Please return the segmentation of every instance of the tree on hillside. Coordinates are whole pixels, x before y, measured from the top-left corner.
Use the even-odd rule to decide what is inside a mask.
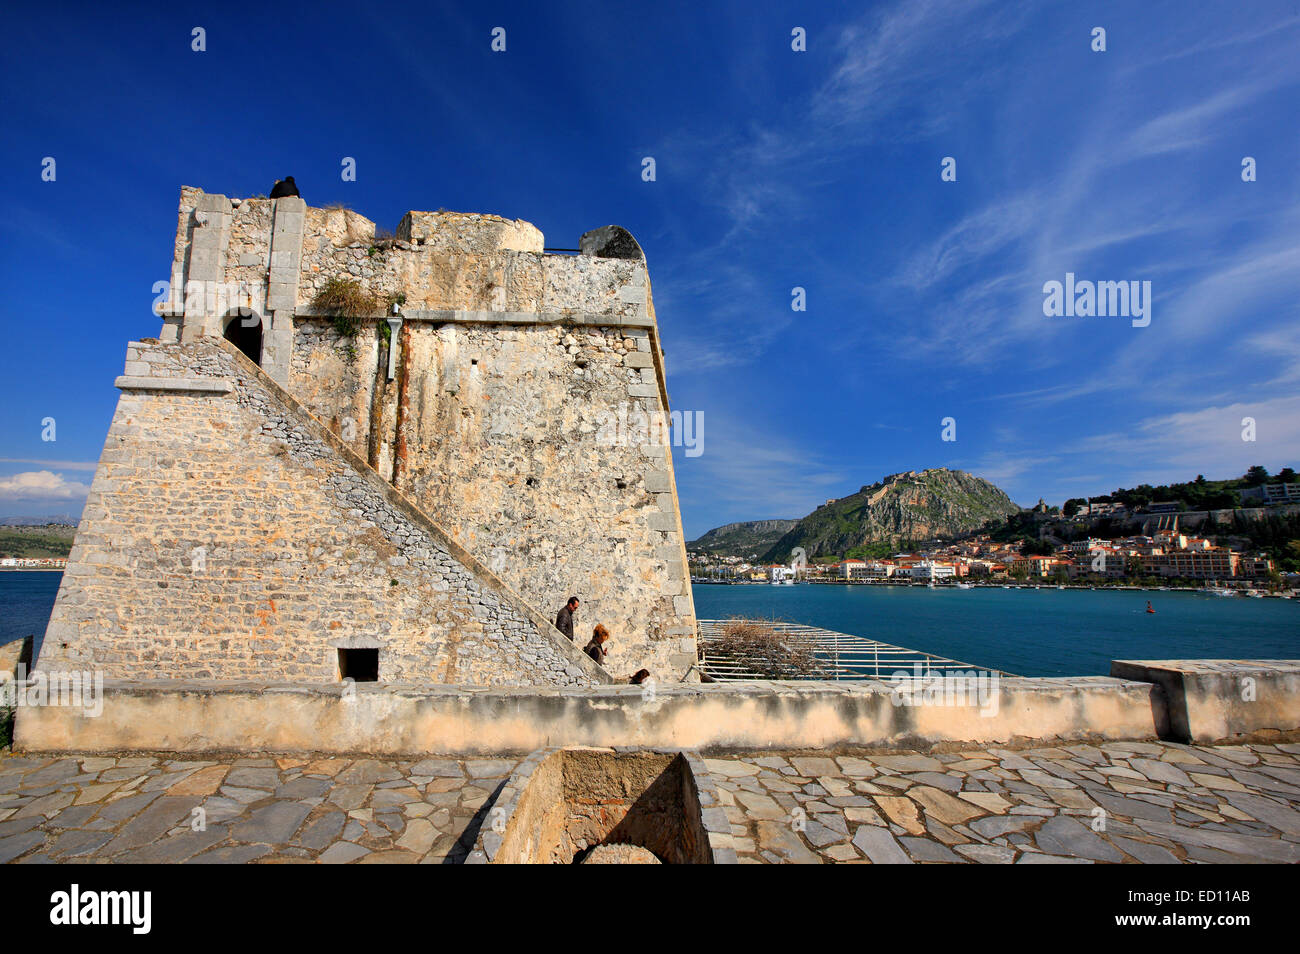
[[[1242,479],[1248,487],[1253,487],[1261,485],[1267,482],[1269,478],[1268,472],[1264,467],[1256,465],[1249,468]]]

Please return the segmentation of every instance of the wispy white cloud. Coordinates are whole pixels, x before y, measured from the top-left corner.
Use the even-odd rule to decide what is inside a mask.
[[[1290,326],[1249,335],[1237,343],[1235,350],[1262,364],[1271,359],[1280,366],[1275,375],[1263,384],[1269,388],[1300,382],[1300,316]]]
[[[1186,45],[1180,36],[1165,42],[1153,57],[1138,60],[1123,69],[1127,73],[1133,73],[1156,66],[1162,66],[1173,61],[1248,44],[1285,32],[1300,33],[1300,14],[1274,19],[1264,17],[1248,23],[1247,29],[1226,35],[1213,31],[1206,31],[1200,24],[1190,23],[1188,29],[1195,32],[1194,41]]]
[[[1051,453],[1044,454],[1029,441],[1021,442],[1021,447],[989,451],[975,457],[951,461],[948,465],[966,470],[1000,485],[1022,506],[1040,497],[1057,504],[1070,497],[1106,493],[1118,486],[1134,486],[1141,483],[1160,484],[1188,480],[1200,472],[1214,479],[1237,475],[1258,464],[1275,470],[1300,463],[1300,394],[1258,400],[1195,405],[1192,409],[1140,417],[1120,428],[1104,427],[1088,432],[1061,434],[1053,443]],[[1251,432],[1242,423],[1246,418],[1254,422]],[[1097,473],[1098,464],[1105,466],[1105,474]]]
[[[985,263],[988,258],[1002,253],[1026,239],[1043,220],[1044,198],[1034,193],[1024,193],[996,201],[963,218],[932,242],[918,250],[903,265],[897,277],[898,282],[917,291],[924,291],[943,284],[969,266]],[[1007,276],[981,279],[984,285],[1001,285]]]
[[[1239,326],[1238,322],[1256,312],[1262,302],[1279,300],[1293,303],[1300,294],[1300,242],[1292,235],[1276,235],[1252,242],[1236,251],[1225,254],[1216,268],[1172,296],[1163,307],[1181,339],[1188,340]]]
[[[755,508],[772,517],[795,518],[808,514],[829,495],[842,491],[846,483],[852,481],[839,464],[830,464],[815,453],[768,430],[743,414],[707,411],[704,453],[694,458],[674,455],[674,465],[680,485],[689,473],[691,485],[709,487],[709,510],[723,523],[727,517],[737,520],[755,519]],[[705,501],[693,501],[687,492],[682,499],[684,521],[694,524],[693,514]],[[687,531],[693,537],[715,524]],[[719,506],[718,491],[729,503]]]
[[[755,311],[771,284],[771,275],[754,256],[737,257],[737,248],[765,224],[804,217],[806,196],[820,183],[838,181],[844,163],[855,158],[866,143],[932,135],[961,115],[968,98],[981,94],[1004,67],[990,64],[989,50],[1020,29],[1028,13],[1002,10],[989,17],[992,0],[910,0],[875,9],[842,27],[833,39],[834,61],[825,79],[807,96],[792,102],[774,119],[704,129],[684,128],[667,135],[655,150],[678,181],[694,183],[699,200],[722,211],[724,227],[712,238],[692,233],[692,259],[681,263],[672,275],[682,297],[703,301],[708,312],[690,323],[691,343],[678,346],[673,373],[703,372],[752,362],[790,328],[791,312],[774,310],[755,322]],[[913,282],[926,282],[925,269],[947,272],[979,256],[963,248],[962,239],[984,238],[978,224],[972,222],[964,235],[952,235],[946,247],[934,249],[932,262],[916,261]],[[936,96],[939,77],[966,64],[963,83]],[[984,225],[1008,229],[991,210]]]
[[[1026,480],[1050,502],[1059,503],[1068,497],[1105,493],[1117,487],[1187,481],[1200,472],[1215,480],[1241,474],[1253,465],[1262,465],[1274,471],[1300,462],[1300,396],[1285,396],[1253,402],[1241,401],[1140,418],[1123,429],[1104,430],[1075,438],[1067,436],[1058,442],[1056,459],[1049,466],[1006,475],[1011,484]],[[1107,466],[1106,476],[1079,477],[1080,472],[1101,462]],[[1243,420],[1253,419],[1255,441],[1243,440]]]
[[[1211,463],[1232,473],[1244,472],[1252,464],[1285,465],[1300,460],[1300,394],[1253,402],[1240,402],[1148,417],[1135,422],[1130,428],[1098,434],[1081,441],[1075,449],[1083,455],[1105,455],[1107,459],[1127,463],[1130,471],[1146,480],[1187,479],[1187,473],[1202,472]],[[1249,418],[1255,422],[1254,441],[1243,440],[1243,420]]]
[[[1121,146],[1116,155],[1125,158],[1142,158],[1201,147],[1214,136],[1213,124],[1226,114],[1240,109],[1274,85],[1265,83],[1250,83],[1215,92],[1202,101],[1172,110],[1146,121],[1132,132]]]
[[[98,465],[96,461],[62,461],[38,459],[16,458],[0,457],[0,464],[32,464],[43,465],[48,468],[55,468],[61,470],[72,470],[95,471]]]
[[[912,0],[875,11],[842,29],[835,45],[841,59],[812,100],[813,115],[842,138],[846,129],[853,138],[899,139],[929,137],[944,129],[1001,67],[988,53],[1020,29],[1033,4],[1009,5],[983,0]],[[962,69],[963,82],[952,83],[953,70]]]

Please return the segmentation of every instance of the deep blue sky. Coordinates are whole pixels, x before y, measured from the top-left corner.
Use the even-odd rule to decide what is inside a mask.
[[[728,521],[797,515],[892,472],[934,466],[960,467],[995,481],[1023,504],[1107,491],[1139,482],[1237,475],[1256,462],[1274,470],[1300,460],[1300,3],[1084,3],[915,0],[875,4],[503,3],[309,4],[278,19],[263,5],[23,5],[7,14],[3,48],[3,318],[9,337],[0,354],[0,514],[78,513],[114,407],[126,340],[158,333],[151,286],[167,276],[181,184],[237,196],[268,192],[275,178],[293,173],[311,205],[343,202],[391,229],[409,208],[494,212],[535,222],[551,245],[573,247],[583,231],[612,222],[629,227],[647,251],[675,409],[704,413],[704,454],[675,460],[688,537]],[[1124,318],[1044,318],[1042,285],[1069,272],[1095,280],[1151,280],[1152,324],[1136,329]],[[341,157],[357,158],[358,181],[340,181]],[[957,182],[940,181],[942,157],[957,159]],[[489,50],[494,26],[506,27],[507,52]],[[807,289],[807,312],[790,310],[792,287]],[[207,29],[207,52],[191,51],[192,27]],[[808,52],[791,51],[793,27],[806,28]],[[641,181],[642,157],[656,158],[657,182]],[[1256,158],[1258,181],[1242,182],[1242,157]],[[57,159],[57,181],[40,181],[44,156]],[[57,441],[42,442],[42,418],[56,418]],[[956,418],[956,442],[941,441],[942,418]],[[1105,53],[1090,49],[1094,26],[1107,29]],[[1257,419],[1257,441],[1241,440],[1244,416]]]

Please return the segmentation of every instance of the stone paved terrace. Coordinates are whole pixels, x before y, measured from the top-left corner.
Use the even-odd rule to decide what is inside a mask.
[[[732,843],[742,863],[898,862],[1014,863],[1213,863],[1300,862],[1300,743],[1204,747],[1142,741],[1019,750],[975,749],[947,754],[854,755],[764,754],[706,759],[732,827]],[[0,755],[0,861],[431,863],[463,861],[515,759],[417,760],[262,758],[179,759],[167,757],[36,756]],[[207,831],[190,830],[196,806],[206,812]],[[1092,831],[1098,808],[1104,810],[1105,831]]]

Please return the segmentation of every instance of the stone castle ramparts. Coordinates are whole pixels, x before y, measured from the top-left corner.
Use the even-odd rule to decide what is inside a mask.
[[[374,223],[349,210],[308,208],[301,199],[233,199],[183,189],[168,297],[162,295],[160,339],[131,344],[119,386],[123,391],[47,635],[41,666],[60,661],[103,667],[112,678],[338,679],[334,649],[379,648],[381,679],[495,685],[588,685],[646,668],[664,681],[697,681],[694,616],[670,451],[661,443],[609,440],[607,424],[622,414],[667,415],[667,392],[646,264],[633,238],[614,226],[584,235],[582,255],[547,254],[536,227],[491,215],[408,212],[393,239],[376,240]],[[581,598],[577,647],[598,621],[614,633],[607,670],[592,664],[548,622],[570,594]],[[321,305],[321,292],[344,284],[383,310],[351,315]],[[191,551],[203,551],[210,576],[197,580],[191,572]]]

